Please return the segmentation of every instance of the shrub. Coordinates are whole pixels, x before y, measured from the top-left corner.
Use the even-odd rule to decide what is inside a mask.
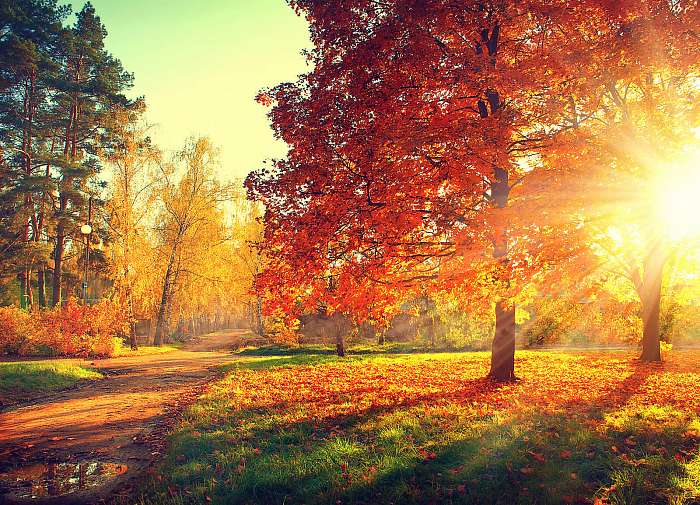
[[[39,340],[36,335],[38,328],[29,312],[20,309],[14,306],[0,307],[0,353],[5,354],[24,355],[29,345],[29,342]]]
[[[26,356],[33,355],[96,357],[112,356],[121,346],[122,337],[128,333],[128,320],[125,309],[113,301],[106,300],[92,306],[79,305],[71,299],[64,307],[28,312],[16,307],[0,307],[0,353]]]

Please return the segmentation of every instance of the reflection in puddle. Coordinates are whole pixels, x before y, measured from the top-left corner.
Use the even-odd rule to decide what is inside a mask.
[[[97,461],[84,461],[76,463],[44,463],[30,465],[0,474],[0,495],[7,494],[20,498],[35,498],[49,496],[65,495],[81,490],[101,485],[113,478],[126,472],[128,468],[125,464],[109,463]]]

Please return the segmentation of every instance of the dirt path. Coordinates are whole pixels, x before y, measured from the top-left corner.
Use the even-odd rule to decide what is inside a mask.
[[[215,375],[215,366],[233,360],[229,350],[237,344],[244,331],[233,330],[207,335],[180,350],[161,354],[115,358],[96,361],[90,365],[105,374],[107,378],[68,392],[57,394],[38,403],[0,413],[0,503],[91,503],[97,502],[115,488],[139,473],[159,454],[159,449],[150,442],[157,439],[176,410],[193,399],[207,379]],[[77,491],[61,498],[67,492]]]

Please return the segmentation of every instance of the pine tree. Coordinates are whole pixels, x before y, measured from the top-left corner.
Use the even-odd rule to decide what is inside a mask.
[[[63,77],[59,84],[59,94],[56,105],[56,113],[63,118],[62,153],[58,167],[58,201],[54,214],[56,222],[54,244],[53,287],[52,305],[60,304],[62,296],[63,264],[66,248],[79,228],[81,218],[85,220],[85,206],[90,181],[99,173],[100,167],[98,153],[101,143],[109,140],[110,130],[110,118],[118,108],[132,105],[122,93],[132,85],[133,76],[124,71],[121,62],[105,51],[104,42],[107,32],[96,13],[94,7],[88,2],[78,14],[75,26],[65,32],[62,63]]]
[[[50,186],[49,170],[51,157],[47,152],[52,130],[49,112],[52,84],[55,80],[58,67],[56,59],[63,30],[62,23],[68,12],[67,8],[58,6],[54,0],[21,0],[12,4],[4,3],[0,6],[0,19],[4,20],[3,35],[0,41],[0,130],[4,156],[2,199],[6,209],[14,208],[14,218],[3,230],[4,237],[17,236],[24,244],[13,263],[20,282],[20,303],[24,306],[32,303],[31,274],[33,268],[37,267],[43,279],[43,269],[48,258],[48,249],[43,241],[44,211]],[[39,282],[39,303],[44,305],[42,282]]]

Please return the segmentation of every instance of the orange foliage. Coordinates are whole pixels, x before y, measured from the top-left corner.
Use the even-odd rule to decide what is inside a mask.
[[[696,393],[700,360],[700,353],[692,351],[673,351],[664,364],[651,364],[634,361],[632,353],[587,353],[580,355],[561,353],[521,352],[516,357],[520,380],[516,383],[500,384],[484,378],[490,365],[486,355],[451,360],[433,359],[406,361],[394,359],[379,362],[337,363],[320,366],[296,366],[292,374],[287,367],[264,370],[244,370],[236,372],[235,388],[227,392],[237,410],[268,408],[280,410],[289,424],[310,421],[338,424],[345,418],[375,411],[388,411],[400,407],[418,407],[434,413],[443,409],[447,413],[455,404],[463,406],[462,415],[480,416],[501,412],[507,415],[530,409],[546,414],[586,412],[593,406],[599,411],[623,406],[640,407],[654,405],[669,406],[700,413],[700,397]]]
[[[32,355],[94,356],[112,356],[121,344],[119,337],[128,333],[128,320],[124,308],[116,303],[106,300],[91,306],[80,305],[71,299],[64,307],[30,312],[12,306],[0,308],[0,353],[23,356]]]

